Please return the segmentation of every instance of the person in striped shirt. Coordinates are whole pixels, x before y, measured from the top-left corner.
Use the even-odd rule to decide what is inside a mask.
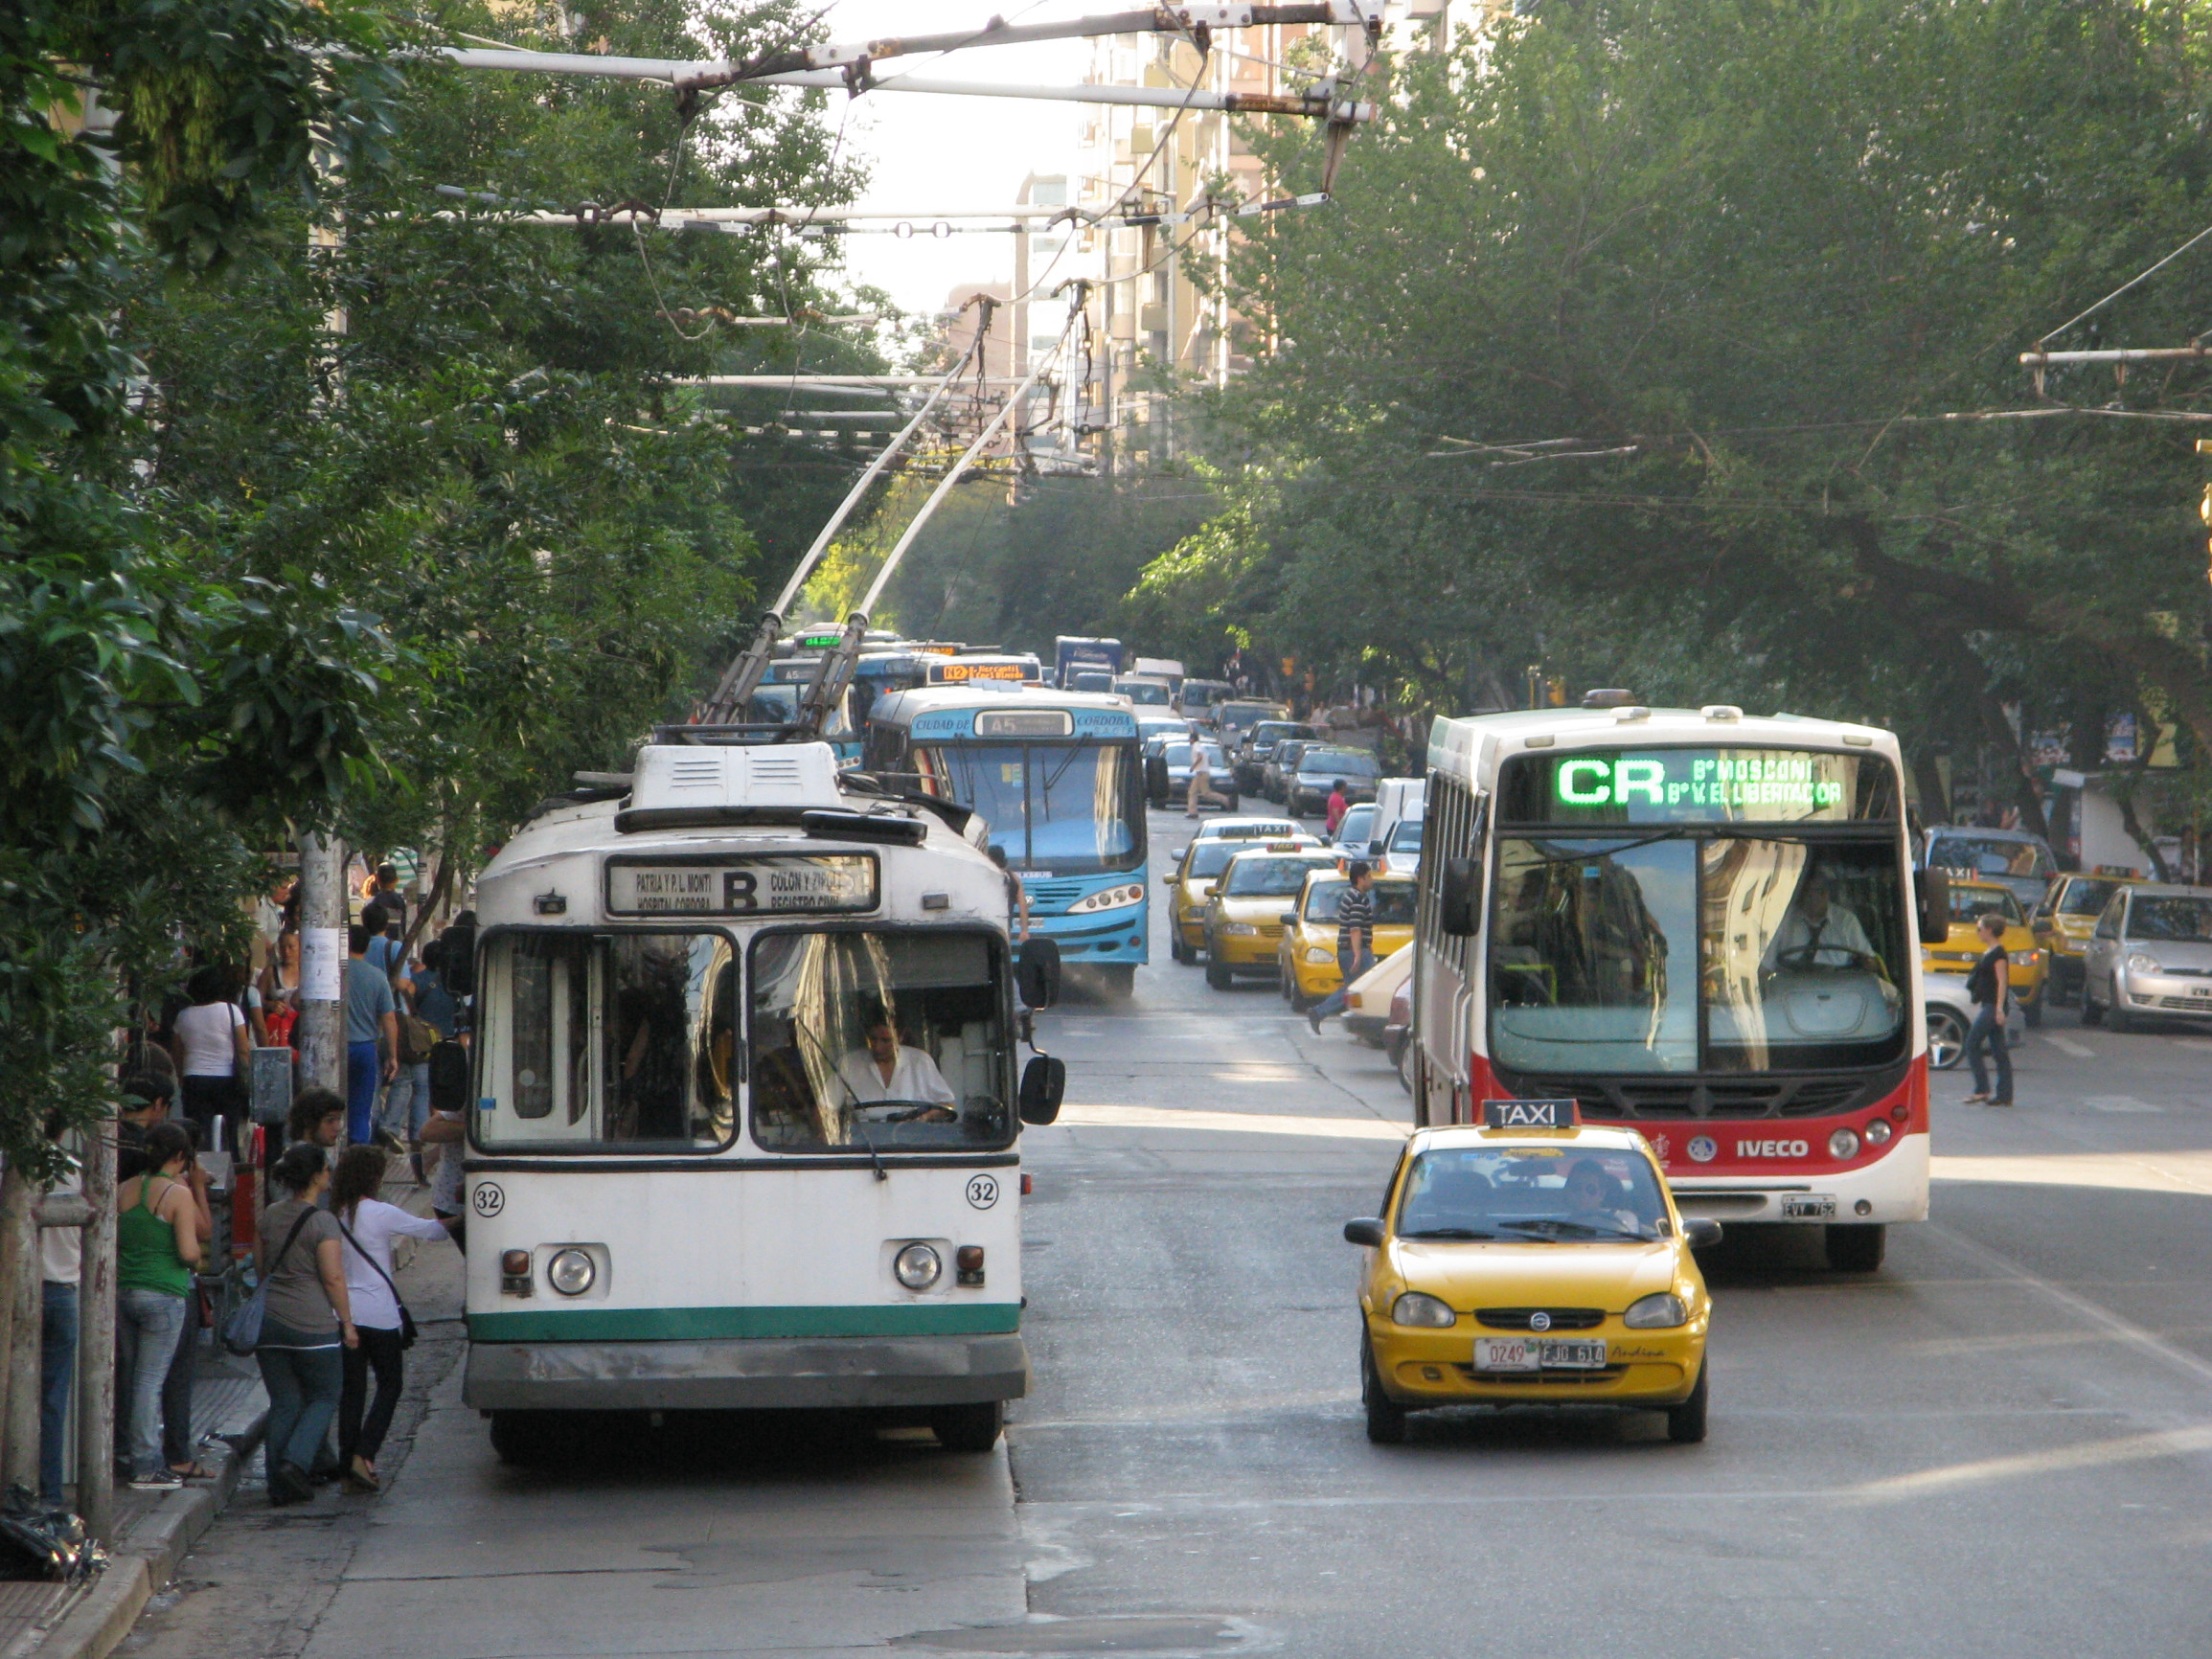
[[[1372,948],[1375,907],[1371,890],[1374,882],[1373,868],[1364,860],[1353,862],[1348,869],[1349,885],[1337,900],[1336,917],[1338,927],[1336,946],[1342,980],[1337,990],[1313,1006],[1308,1014],[1310,1028],[1318,1035],[1322,1019],[1342,1013],[1352,983],[1375,964]]]

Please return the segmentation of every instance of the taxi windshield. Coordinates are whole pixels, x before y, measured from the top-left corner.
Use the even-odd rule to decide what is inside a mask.
[[[2121,884],[2118,880],[2081,878],[2066,883],[2056,908],[2058,914],[2078,917],[2093,917],[2099,914]]]
[[[1936,835],[1931,841],[1926,861],[1933,868],[1971,871],[1978,875],[2027,877],[2047,877],[2056,872],[2048,850],[2039,841],[1953,833]]]
[[[1671,1233],[1664,1199],[1648,1159],[1634,1151],[1546,1146],[1482,1146],[1429,1149],[1417,1156],[1404,1181],[1395,1231],[1402,1239],[1528,1239],[1572,1242],[1659,1239]]]
[[[1953,920],[1965,922],[1976,921],[1983,914],[1995,913],[2009,925],[2024,925],[2024,919],[2018,903],[2008,889],[1976,886],[1973,887],[1954,887],[1950,891]]]
[[[1374,905],[1374,920],[1377,926],[1412,925],[1415,912],[1415,888],[1410,881],[1377,882],[1368,892]],[[1303,917],[1310,921],[1334,921],[1337,918],[1337,902],[1350,886],[1348,879],[1336,877],[1314,882],[1307,895]]]
[[[1197,843],[1192,852],[1186,873],[1186,877],[1202,879],[1217,876],[1227,867],[1229,860],[1244,848],[1244,843],[1218,839]]]
[[[1265,897],[1289,898],[1295,896],[1310,870],[1332,867],[1334,859],[1265,856],[1240,858],[1231,870],[1221,890],[1222,896],[1231,898]]]

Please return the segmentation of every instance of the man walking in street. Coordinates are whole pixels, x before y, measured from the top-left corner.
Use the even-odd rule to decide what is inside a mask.
[[[1974,1090],[1966,1100],[2006,1107],[2014,1103],[2014,1082],[2005,1020],[2009,989],[2009,959],[2003,941],[2005,922],[1995,912],[1990,910],[1977,919],[1977,932],[1985,950],[1968,976],[1967,989],[1976,1009],[1964,1047],[1973,1076]],[[1995,1060],[1996,1091],[1993,1097],[1982,1055],[1985,1047]]]
[[[1199,816],[1202,803],[1210,802],[1226,810],[1231,806],[1227,798],[1213,790],[1211,778],[1210,763],[1204,743],[1193,741],[1186,816],[1194,819]]]
[[[372,935],[368,927],[355,923],[349,932],[350,954],[345,979],[347,1020],[347,1132],[350,1145],[366,1144],[373,1135],[379,1081],[388,1082],[397,1075],[399,1048],[396,1000],[389,973],[371,965],[367,958]]]
[[[1373,965],[1372,943],[1375,908],[1371,892],[1374,878],[1371,865],[1363,860],[1354,861],[1349,868],[1349,885],[1336,902],[1338,932],[1336,947],[1342,980],[1337,989],[1308,1011],[1310,1029],[1318,1035],[1321,1020],[1343,1012],[1351,985]]]

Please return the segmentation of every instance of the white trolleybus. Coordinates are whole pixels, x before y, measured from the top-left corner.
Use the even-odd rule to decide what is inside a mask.
[[[1010,945],[1008,879],[982,852],[983,822],[959,807],[866,794],[823,741],[671,741],[641,749],[627,790],[545,810],[509,842],[478,882],[477,1037],[467,1096],[467,1401],[490,1416],[495,1447],[513,1461],[545,1455],[565,1413],[787,1407],[901,1408],[953,1449],[988,1449],[1030,1373],[1021,1331],[1019,1126],[1055,1116],[1064,1071],[1042,1055],[1015,1064],[1031,1007],[1050,1002],[1059,970],[1047,946],[1016,956]]]
[[[1832,1267],[1865,1272],[1881,1263],[1887,1224],[1925,1218],[1928,1200],[1928,1103],[1917,926],[1946,907],[1940,880],[1912,871],[1896,739],[1873,727],[1711,707],[1693,712],[1624,706],[1438,720],[1432,730],[1417,917],[1415,1089],[1417,1123],[1480,1123],[1484,1099],[1576,1099],[1585,1121],[1629,1125],[1649,1139],[1687,1216],[1822,1226]]]

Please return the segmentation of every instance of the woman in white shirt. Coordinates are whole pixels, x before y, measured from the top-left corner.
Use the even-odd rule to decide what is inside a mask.
[[[348,1492],[375,1492],[381,1489],[374,1465],[400,1397],[409,1320],[393,1281],[392,1239],[402,1237],[440,1240],[449,1236],[445,1222],[419,1216],[377,1198],[387,1164],[387,1154],[371,1144],[351,1147],[339,1157],[331,1187],[331,1211],[341,1226],[343,1266],[359,1344],[343,1352],[343,1381],[338,1412],[338,1455]],[[369,1376],[375,1373],[375,1400],[367,1400]]]
[[[212,965],[199,968],[187,983],[190,1006],[179,1011],[172,1022],[171,1049],[180,1079],[185,1117],[199,1126],[199,1148],[215,1148],[214,1121],[243,1114],[245,1099],[241,1081],[251,1066],[252,1035],[246,1017],[228,996],[234,976],[230,968]]]

